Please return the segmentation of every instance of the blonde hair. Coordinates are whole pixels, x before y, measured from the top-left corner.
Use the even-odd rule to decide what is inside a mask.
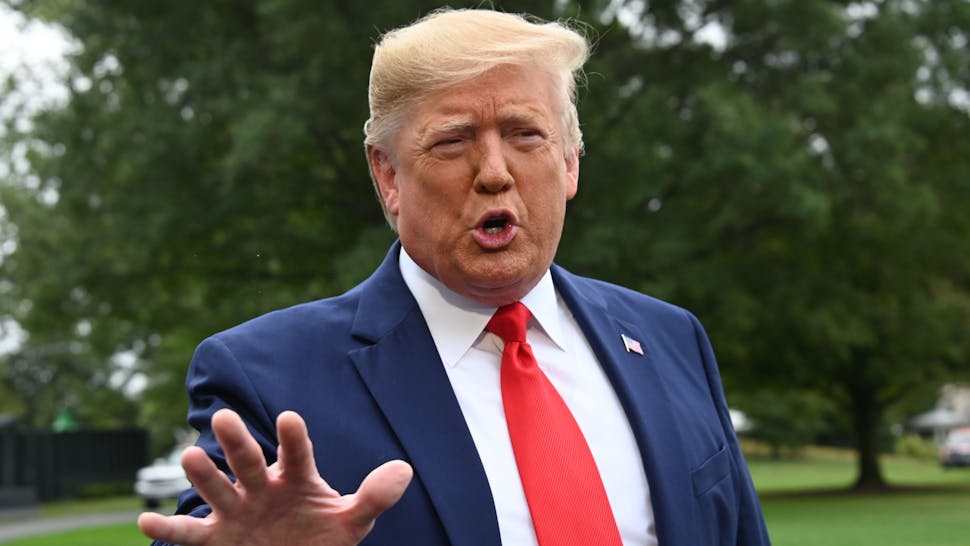
[[[562,98],[561,108],[566,149],[582,151],[583,145],[576,106],[576,78],[581,76],[582,67],[589,55],[589,43],[584,36],[560,22],[544,22],[524,16],[488,10],[472,9],[453,10],[447,8],[434,11],[410,25],[385,33],[375,48],[370,75],[369,92],[370,117],[364,125],[366,150],[376,147],[386,150],[411,106],[437,92],[474,78],[502,65],[537,67],[554,77]],[[387,217],[393,228],[393,219]]]

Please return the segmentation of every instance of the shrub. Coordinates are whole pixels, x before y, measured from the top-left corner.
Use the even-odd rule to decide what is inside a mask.
[[[922,461],[932,461],[937,459],[937,445],[931,440],[922,438],[914,434],[906,434],[897,439],[894,446],[894,452],[899,455]]]

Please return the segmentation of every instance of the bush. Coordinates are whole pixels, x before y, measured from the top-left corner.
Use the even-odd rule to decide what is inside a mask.
[[[814,443],[826,424],[825,417],[832,413],[831,402],[819,394],[808,391],[778,391],[766,389],[735,398],[739,406],[752,421],[753,427],[747,436],[768,444],[771,458],[797,456],[805,446]]]
[[[937,445],[931,440],[925,439],[913,434],[906,434],[897,439],[894,446],[894,452],[899,455],[922,461],[935,461],[937,458]]]

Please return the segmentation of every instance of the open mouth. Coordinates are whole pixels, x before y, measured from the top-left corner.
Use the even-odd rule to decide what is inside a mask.
[[[473,233],[475,239],[484,249],[495,250],[505,248],[515,238],[517,231],[517,218],[510,210],[496,210],[484,214]]]
[[[482,230],[488,235],[498,234],[502,232],[510,225],[510,221],[508,217],[504,215],[498,215],[486,219],[482,225]]]

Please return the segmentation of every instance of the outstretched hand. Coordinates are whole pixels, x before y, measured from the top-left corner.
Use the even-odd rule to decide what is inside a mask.
[[[294,412],[284,412],[276,419],[279,442],[278,461],[268,468],[260,448],[237,413],[224,409],[212,416],[212,429],[237,480],[234,485],[201,448],[191,447],[182,455],[182,465],[197,491],[213,510],[205,519],[182,515],[164,516],[154,513],[142,513],[138,519],[139,528],[148,537],[168,543],[186,546],[215,546],[240,544],[277,546],[315,544],[344,546],[358,544],[372,528],[377,517],[397,502],[410,482],[413,472],[407,463],[397,460],[383,464],[368,475],[355,493],[342,495],[330,487],[317,470],[306,426],[302,418]]]

